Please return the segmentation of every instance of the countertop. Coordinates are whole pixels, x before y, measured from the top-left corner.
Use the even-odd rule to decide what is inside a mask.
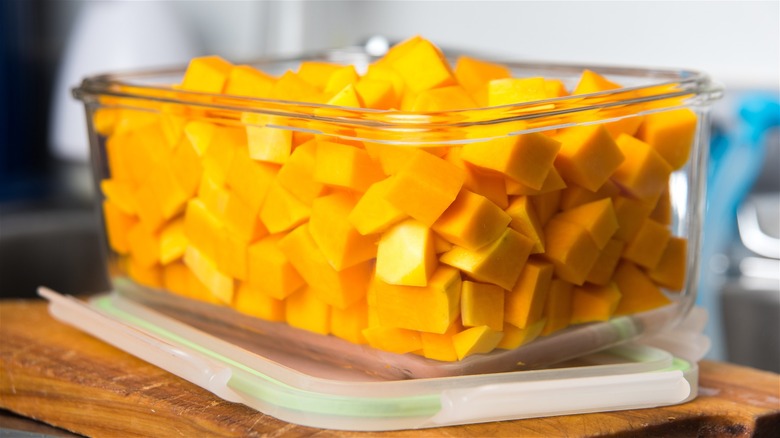
[[[51,318],[43,300],[1,300],[0,308],[0,408],[75,433],[90,436],[290,436],[353,437],[374,435],[471,437],[480,436],[774,436],[780,428],[780,375],[725,363],[706,361],[700,363],[699,396],[691,402],[668,407],[487,423],[431,429],[370,433],[323,430],[286,423],[242,405],[223,401],[207,391]],[[19,417],[10,423],[7,416],[0,416],[0,428],[15,428]]]

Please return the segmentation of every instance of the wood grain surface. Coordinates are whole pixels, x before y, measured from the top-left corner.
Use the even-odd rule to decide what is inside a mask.
[[[619,435],[632,436],[776,436],[780,430],[780,375],[728,364],[704,361],[700,365],[700,389],[698,398],[686,404],[659,408],[499,422],[431,429],[370,433],[323,430],[286,423],[242,405],[224,401],[198,387],[55,320],[48,315],[45,302],[36,300],[0,300],[0,408],[86,436],[105,436],[202,437],[206,436],[289,437],[343,437],[374,436],[413,437],[442,436],[449,437],[588,436]]]

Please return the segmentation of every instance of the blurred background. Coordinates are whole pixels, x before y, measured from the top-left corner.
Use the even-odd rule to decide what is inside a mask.
[[[701,289],[698,302],[711,313],[707,333],[714,341],[709,357],[780,372],[780,230],[780,162],[778,133],[780,74],[780,1],[573,2],[377,1],[131,1],[3,0],[0,4],[0,289],[1,297],[32,297],[40,284],[71,294],[108,290],[88,159],[84,112],[69,92],[84,76],[107,71],[183,65],[194,55],[217,54],[236,63],[260,57],[360,44],[377,35],[396,42],[418,33],[447,49],[469,51],[497,58],[694,69],[703,71],[725,86],[726,96],[713,107],[712,159]]]

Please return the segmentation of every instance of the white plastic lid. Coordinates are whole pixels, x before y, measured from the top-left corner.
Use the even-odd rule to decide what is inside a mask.
[[[114,294],[101,295],[86,303],[41,287],[39,294],[50,301],[50,313],[56,318],[193,383],[228,401],[241,403],[285,421],[313,427],[347,430],[396,430],[581,413],[643,408],[681,403],[696,397],[698,374],[696,364],[673,356],[666,351],[642,345],[625,345],[580,358],[574,362],[551,369],[465,376],[402,380],[383,380],[323,363],[291,357],[282,363],[243,349]]]

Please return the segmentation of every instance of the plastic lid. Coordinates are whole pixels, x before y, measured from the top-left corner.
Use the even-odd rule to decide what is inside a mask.
[[[103,295],[93,299],[90,304],[42,288],[38,293],[50,301],[50,312],[54,317],[210,391],[225,400],[244,404],[285,421],[315,427],[349,430],[390,430],[431,427],[512,419],[652,407],[684,402],[696,396],[697,369],[695,364],[675,358],[663,350],[639,345],[626,345],[578,359],[576,364],[553,369],[481,375],[409,380],[371,380],[357,381],[335,369],[331,378],[316,377],[309,373],[313,367],[329,367],[322,363],[277,363],[192,328],[114,294]]]

